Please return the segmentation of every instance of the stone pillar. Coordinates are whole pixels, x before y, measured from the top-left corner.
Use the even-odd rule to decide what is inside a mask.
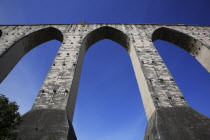
[[[72,140],[76,140],[76,136],[73,129],[72,124],[74,109],[76,101],[77,90],[78,88],[82,61],[84,54],[84,50],[82,54],[81,41],[82,37],[71,32],[71,28],[64,33],[64,38],[62,46],[60,48],[42,87],[30,112],[23,116],[23,120],[25,118],[31,121],[33,118],[29,118],[36,116],[32,114],[40,114],[37,116],[43,116],[43,119],[40,119],[40,121],[36,121],[29,122],[32,129],[34,129],[35,124],[39,130],[34,131],[34,135],[28,133],[29,139],[44,139],[48,135],[55,139]],[[20,127],[22,128],[26,126],[27,128],[27,121],[23,121],[26,123]],[[22,134],[20,134],[21,137],[25,135],[25,128]],[[34,120],[39,120],[38,118],[34,118]]]
[[[140,90],[146,113],[148,121],[147,127],[144,140],[177,140],[208,139],[210,136],[210,119],[202,114],[201,114],[189,107],[185,99],[168,70],[162,59],[153,45],[152,40],[148,37],[138,39],[140,38],[134,38],[133,43],[133,47],[131,44],[131,48],[130,52],[131,58]]]
[[[53,39],[56,39],[62,42],[62,44],[32,108],[29,112],[22,116],[23,121],[18,131],[18,140],[45,140],[49,138],[59,140],[77,140],[72,124],[73,116],[82,63],[86,50],[94,43],[103,39],[110,39],[122,45],[129,52],[136,76],[148,121],[144,140],[198,140],[196,139],[205,140],[210,138],[210,119],[194,110],[188,105],[185,99],[168,70],[162,59],[153,45],[152,41],[159,39],[168,41],[178,45],[193,55],[209,71],[210,65],[209,61],[210,53],[208,45],[210,33],[209,27],[202,27],[179,25],[155,25],[133,24],[85,24],[54,25],[34,25],[12,26],[0,26],[0,66],[1,70],[0,77],[0,82],[2,81],[21,58],[23,56],[32,49],[40,44]],[[180,32],[173,32],[177,30]]]

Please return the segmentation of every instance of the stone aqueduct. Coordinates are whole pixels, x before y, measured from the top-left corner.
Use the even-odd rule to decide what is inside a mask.
[[[18,140],[46,140],[49,136],[54,139],[59,140],[77,140],[71,121],[72,122],[81,68],[83,59],[86,51],[93,44],[103,39],[110,39],[120,44],[126,49],[130,56],[137,80],[148,121],[144,139],[147,140],[205,140],[210,139],[210,119],[194,110],[190,107],[180,91],[167,68],[162,59],[153,45],[153,41],[158,40],[164,40],[179,46],[188,52],[193,56],[210,72],[210,26],[190,25],[170,25],[148,24],[82,24],[34,25],[0,25],[0,83],[9,73],[23,56],[38,45],[51,40],[59,40],[62,44],[31,110],[22,116],[23,121],[18,131]]]

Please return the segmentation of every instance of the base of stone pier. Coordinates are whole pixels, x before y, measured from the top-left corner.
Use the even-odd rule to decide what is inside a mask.
[[[170,107],[166,108],[160,108],[156,110],[149,120],[148,123],[145,135],[144,140],[210,140],[210,118],[209,118],[202,114],[189,107]]]
[[[46,110],[32,110],[28,112],[22,116],[22,123],[17,132],[17,139],[15,140],[77,140],[72,124],[68,120],[67,116],[66,111],[62,110],[50,110],[44,109]]]

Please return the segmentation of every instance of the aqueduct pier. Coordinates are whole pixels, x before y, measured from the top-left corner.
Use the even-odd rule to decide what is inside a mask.
[[[57,140],[77,140],[72,124],[72,122],[82,64],[85,53],[91,45],[103,39],[110,39],[120,44],[126,49],[130,56],[143,102],[148,121],[144,139],[149,140],[206,140],[210,138],[210,119],[202,114],[196,111],[190,107],[184,97],[154,46],[152,41],[159,40],[163,40],[175,44],[189,53],[198,60],[205,69],[210,72],[210,26],[194,25],[171,25],[149,24],[90,24],[82,23],[78,24],[36,25],[0,25],[0,81],[1,83],[22,57],[31,50],[42,43],[52,40],[57,40],[63,42],[41,88],[31,110],[22,116],[23,121],[18,131],[18,140],[46,140],[49,136]]]

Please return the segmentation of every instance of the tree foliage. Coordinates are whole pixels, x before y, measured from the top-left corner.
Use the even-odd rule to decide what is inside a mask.
[[[20,114],[18,111],[19,106],[15,103],[17,102],[10,102],[8,98],[1,94],[0,95],[0,140],[4,140],[6,139],[13,138],[15,135],[15,131],[20,123],[21,123],[21,119]]]

